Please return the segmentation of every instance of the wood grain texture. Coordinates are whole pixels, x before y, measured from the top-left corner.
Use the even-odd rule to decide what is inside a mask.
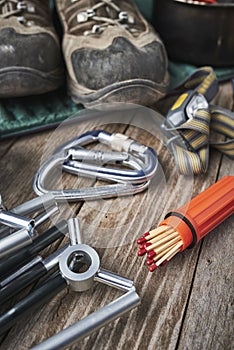
[[[233,294],[234,290],[232,281],[234,268],[232,251],[234,223],[232,216],[218,227],[208,236],[204,238],[198,258],[195,277],[192,286],[186,314],[179,341],[179,349],[190,349],[192,343],[194,349],[233,349]],[[229,162],[225,159],[222,164],[222,171],[218,178],[222,178],[224,174],[233,174],[234,170],[234,164]]]
[[[231,299],[233,295],[231,274],[233,267],[231,234],[233,230],[233,222],[231,218],[219,227],[194,248],[177,255],[169,264],[151,274],[144,263],[144,259],[137,257],[136,239],[144,232],[157,225],[167,212],[181,205],[225,175],[234,175],[233,162],[216,151],[212,150],[207,174],[193,178],[186,178],[177,174],[172,157],[164,147],[158,134],[153,129],[148,131],[146,120],[140,123],[136,114],[130,116],[131,127],[124,123],[116,125],[105,122],[103,128],[110,131],[124,132],[128,136],[156,149],[160,164],[158,173],[149,189],[145,192],[134,196],[82,203],[63,208],[60,215],[66,217],[72,213],[77,213],[80,220],[85,242],[92,245],[99,253],[102,267],[134,280],[137,289],[142,299],[141,306],[76,344],[68,350],[136,350],[213,349],[231,349],[233,344],[231,339],[232,319]],[[109,287],[96,283],[93,289],[84,293],[74,293],[67,288],[32,315],[26,317],[9,331],[2,340],[0,350],[26,350],[65,328],[118,297],[122,293]],[[33,197],[31,186],[34,174],[42,159],[48,155],[55,146],[79,133],[100,126],[92,121],[75,127],[22,138],[9,145],[7,155],[1,158],[0,189],[9,207],[18,204],[25,200]],[[225,96],[224,100],[219,96],[219,104],[230,108],[233,102],[229,85],[222,87]],[[91,181],[67,176],[65,187],[89,185]],[[66,237],[60,245],[68,241]],[[99,181],[94,186],[101,185]]]

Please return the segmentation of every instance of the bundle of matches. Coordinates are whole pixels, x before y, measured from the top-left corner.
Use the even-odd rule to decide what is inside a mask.
[[[158,266],[163,266],[179,252],[192,247],[211,231],[227,218],[234,212],[234,176],[226,176],[203,192],[195,197],[189,202],[178,209],[167,214],[164,220],[160,223],[158,227],[144,234],[144,235],[136,241],[141,246],[137,255],[141,256],[147,253],[148,258],[146,263],[152,273]]]

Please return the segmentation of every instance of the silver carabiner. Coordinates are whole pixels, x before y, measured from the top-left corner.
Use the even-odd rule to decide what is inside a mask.
[[[86,133],[65,143],[55,150],[55,152],[40,168],[35,175],[33,187],[37,195],[49,193],[53,195],[56,201],[69,201],[92,200],[100,198],[108,198],[128,195],[140,192],[144,190],[148,187],[150,181],[155,174],[158,166],[158,161],[156,153],[152,148],[142,145],[122,134],[113,134],[100,130],[94,130]],[[117,183],[111,185],[77,189],[61,190],[49,190],[45,188],[45,183],[49,175],[54,168],[60,166],[62,169],[70,173],[83,176],[96,178]],[[97,142],[108,145],[112,148],[113,152],[107,152],[87,150],[82,147],[95,142]],[[102,165],[108,163],[118,165],[118,168],[108,167]],[[125,169],[120,169],[119,165],[124,165]]]

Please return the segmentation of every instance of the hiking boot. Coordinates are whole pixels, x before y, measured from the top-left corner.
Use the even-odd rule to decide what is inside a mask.
[[[52,24],[50,15],[49,0],[27,0],[23,1],[13,0],[0,0],[0,97],[10,97],[30,95],[44,93],[58,88],[63,83],[63,71],[59,41]]]
[[[63,51],[68,73],[68,86],[73,100],[86,106],[94,106],[103,102],[129,102],[150,105],[165,94],[168,86],[167,58],[164,46],[159,37],[140,13],[133,0],[56,0],[57,9],[64,29]]]

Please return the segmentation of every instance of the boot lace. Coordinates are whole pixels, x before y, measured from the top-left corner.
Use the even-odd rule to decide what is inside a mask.
[[[0,18],[8,18],[12,16],[16,16],[18,21],[23,24],[30,26],[34,24],[34,23],[35,22],[26,20],[24,13],[35,13],[35,7],[33,3],[23,1],[15,0],[0,0]]]
[[[67,12],[72,12],[68,19],[68,25],[71,25],[70,33],[74,32],[81,27],[79,26],[85,22],[92,21],[97,22],[92,26],[91,30],[87,30],[82,33],[86,36],[94,34],[99,34],[109,27],[114,26],[119,26],[127,30],[133,34],[139,31],[135,28],[133,26],[135,22],[134,17],[126,11],[122,11],[120,7],[112,0],[101,0],[96,3],[93,7],[81,12],[74,11],[76,8],[76,4],[80,0],[71,0],[71,5],[67,8]],[[102,9],[100,8],[105,8],[107,16],[100,16],[97,14],[97,10]],[[111,16],[108,16],[113,9],[116,14],[116,18],[112,18]],[[76,16],[78,24],[73,27],[71,24]]]

